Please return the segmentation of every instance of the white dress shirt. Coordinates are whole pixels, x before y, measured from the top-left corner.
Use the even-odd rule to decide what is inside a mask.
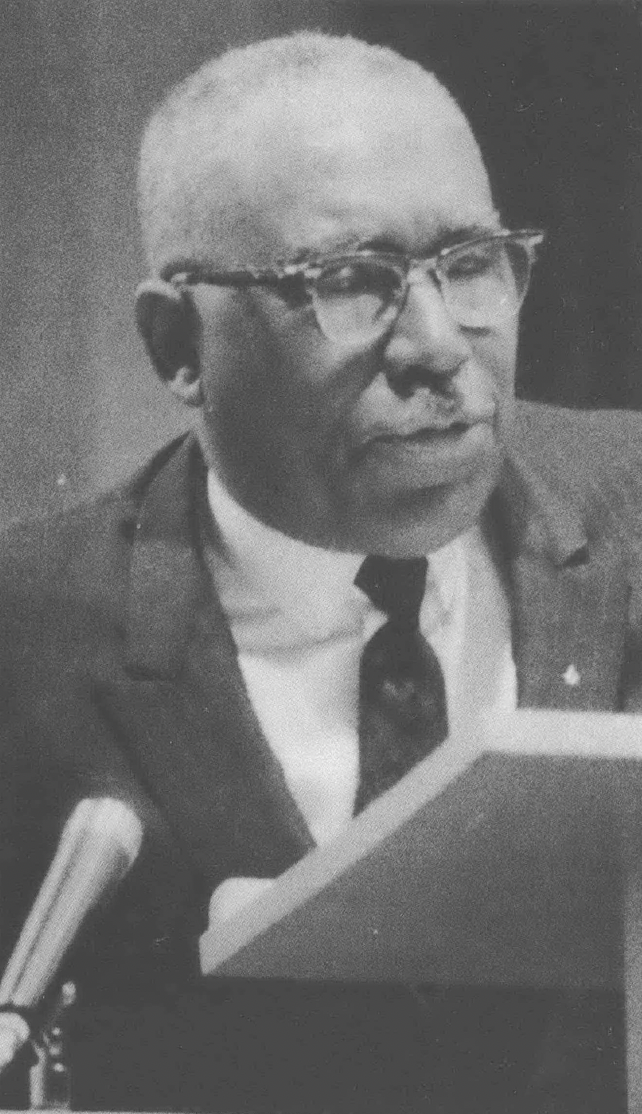
[[[260,523],[234,501],[211,471],[208,478],[208,497],[223,544],[211,557],[212,574],[239,653],[239,662],[250,697],[267,740],[282,767],[289,788],[318,844],[331,840],[352,818],[358,778],[358,741],[357,732],[359,660],[364,644],[387,619],[352,582],[365,556],[332,552],[304,544]],[[481,530],[477,527],[429,556],[429,572],[420,617],[421,630],[436,652],[444,673],[450,729],[482,707],[510,710],[516,706],[516,681],[511,649],[509,612],[505,593]]]

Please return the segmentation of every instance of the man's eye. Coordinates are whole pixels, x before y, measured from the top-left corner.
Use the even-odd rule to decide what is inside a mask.
[[[491,248],[486,247],[468,251],[449,260],[447,267],[447,274],[449,278],[454,280],[484,276],[495,270],[498,264],[498,253]]]
[[[335,294],[350,294],[362,288],[364,275],[363,270],[357,264],[347,263],[339,266],[328,268],[319,275],[319,285],[323,287],[325,292]]]
[[[318,280],[318,288],[325,296],[346,296],[368,294],[388,298],[398,281],[394,271],[384,265],[366,261],[350,261],[328,268],[321,273]]]

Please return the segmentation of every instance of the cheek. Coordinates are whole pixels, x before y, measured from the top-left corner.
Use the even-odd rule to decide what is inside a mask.
[[[227,313],[219,315],[216,324],[204,331],[201,357],[204,404],[203,409],[203,428],[211,455],[222,472],[237,471],[239,459],[249,460],[257,453],[260,439],[270,424],[267,419],[272,385],[271,368],[279,361],[272,340],[261,321],[247,312],[238,295],[229,299]]]
[[[518,340],[517,326],[479,338],[474,347],[476,359],[480,367],[484,368],[496,404],[496,436],[500,446],[505,444],[509,438],[509,432],[513,422],[515,393],[515,376]]]
[[[230,297],[225,311],[208,331],[204,339],[203,364],[205,371],[204,389],[214,420],[221,421],[229,416],[253,429],[257,417],[267,408],[282,386],[283,357],[278,337],[270,327],[264,316],[255,310],[252,299],[248,294],[238,293]]]
[[[310,306],[292,310],[275,296],[264,295],[251,320],[247,320],[242,342],[248,354],[243,382],[238,388],[245,398],[252,412],[270,415],[272,437],[289,438],[293,446],[309,456],[324,446],[335,431],[345,423],[345,416],[353,405],[369,375],[362,353],[334,345],[326,339],[317,326]]]
[[[203,359],[204,425],[212,457],[223,474],[250,478],[252,474],[263,472],[265,478],[282,484],[284,471],[295,472],[311,481],[316,473],[318,483],[325,469],[363,375],[353,368],[349,353],[333,347],[322,336],[305,310],[291,311],[277,300],[265,296],[258,306],[248,297],[230,299],[227,314],[204,337]]]
[[[512,326],[501,331],[490,332],[485,335],[476,336],[472,341],[472,346],[476,360],[480,366],[484,368],[490,377],[499,400],[509,401],[514,393],[518,335],[517,326]]]

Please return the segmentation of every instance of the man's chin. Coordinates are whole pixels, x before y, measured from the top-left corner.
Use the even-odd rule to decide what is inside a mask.
[[[351,536],[347,549],[357,552],[377,553],[391,557],[421,556],[439,549],[474,526],[479,519],[497,482],[500,468],[499,458],[487,463],[487,467],[455,482],[434,484],[403,489],[396,492],[394,497],[363,500],[354,503],[352,521],[345,525]]]

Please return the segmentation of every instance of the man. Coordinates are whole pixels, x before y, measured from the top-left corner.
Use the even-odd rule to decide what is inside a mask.
[[[620,1016],[613,999],[502,991],[216,985],[207,992],[198,982],[194,950],[212,895],[226,879],[271,879],[347,824],[353,815],[479,708],[546,707],[642,711],[642,424],[635,414],[576,414],[514,403],[518,313],[541,234],[503,229],[477,145],[459,108],[435,78],[390,51],[351,40],[304,33],[230,52],[177,87],[150,123],[141,151],[141,215],[152,277],[138,292],[138,323],[158,373],[195,417],[195,436],[169,446],[132,483],[53,523],[18,528],[6,538],[2,582],[5,664],[3,855],[14,931],[28,906],[66,811],[79,796],[105,791],[132,801],[146,823],[146,849],[107,917],[97,918],[70,963],[88,1003],[75,1033],[76,1105],[256,1110],[609,1111],[623,1109]]]

